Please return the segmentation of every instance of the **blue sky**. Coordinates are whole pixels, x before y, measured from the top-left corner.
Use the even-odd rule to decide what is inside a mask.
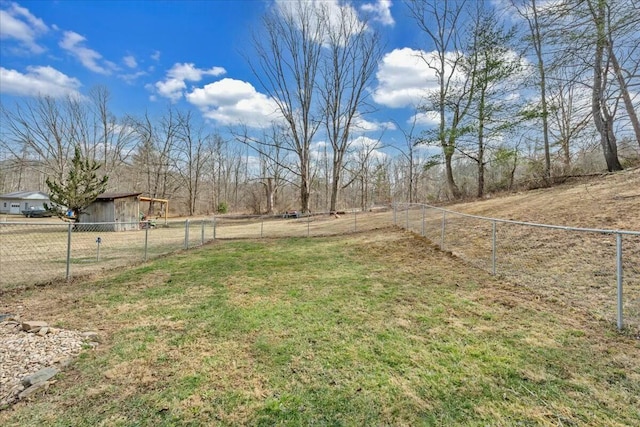
[[[267,122],[261,120],[261,114],[269,104],[269,99],[261,90],[243,55],[251,53],[251,30],[257,28],[266,9],[278,5],[274,0],[200,1],[0,1],[0,97],[5,107],[37,95],[64,96],[68,94],[85,94],[95,85],[107,86],[112,96],[111,107],[116,114],[142,115],[146,111],[158,115],[169,104],[198,111],[211,127],[222,131],[235,124],[248,123],[257,128]],[[405,127],[414,112],[411,106],[418,102],[426,88],[435,84],[434,75],[416,57],[416,49],[429,47],[419,44],[425,39],[408,16],[401,1],[369,0],[346,4],[337,0],[324,0],[333,7],[352,7],[360,16],[369,16],[372,25],[382,32],[385,43],[385,54],[377,69],[376,78],[369,89],[375,113],[362,118],[362,127],[369,138],[378,138],[380,134],[401,144],[402,136],[390,122],[392,118]],[[433,123],[433,117],[423,117],[421,123],[426,126]]]

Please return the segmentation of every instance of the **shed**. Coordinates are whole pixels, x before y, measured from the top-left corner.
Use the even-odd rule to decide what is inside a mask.
[[[7,214],[20,214],[22,210],[27,210],[31,208],[36,209],[44,209],[44,203],[50,203],[49,196],[43,192],[33,191],[18,191],[0,195],[0,213]]]
[[[139,223],[140,219],[139,215],[140,193],[104,193],[97,197],[95,201],[91,203],[80,216],[80,223],[106,223],[97,225],[91,227],[92,230],[107,231],[118,231],[135,230],[139,229]]]

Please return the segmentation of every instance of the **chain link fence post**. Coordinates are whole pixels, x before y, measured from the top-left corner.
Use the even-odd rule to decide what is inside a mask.
[[[214,213],[213,220],[212,219],[213,223],[213,238],[215,241],[216,237],[216,218]]]
[[[148,259],[148,237],[149,227],[145,227],[145,231],[144,250],[144,261],[147,261]]]
[[[201,222],[201,245],[204,245],[205,241],[205,222],[204,218]]]
[[[425,220],[426,206],[422,205],[422,213],[421,232],[421,236],[424,237],[425,237],[426,233],[425,228]]]
[[[616,235],[616,259],[617,281],[617,324],[618,330],[622,330],[623,326],[623,278],[622,255],[622,236],[619,232]]]
[[[441,250],[444,251],[445,245],[445,238],[446,218],[446,211],[443,211],[442,219],[441,238]]]
[[[357,209],[354,209],[354,232],[357,232]]]
[[[72,226],[73,226],[71,222],[70,221],[68,225],[67,240],[67,244],[66,265],[66,272],[65,279],[68,281],[70,278],[70,272],[71,250],[71,240]]]
[[[410,204],[407,204],[406,219],[406,227],[407,231],[410,231],[409,220],[409,216]]]
[[[393,203],[393,221],[394,225],[397,225],[397,203]]]
[[[189,219],[185,220],[185,236],[184,247],[185,249],[189,249]]]
[[[261,216],[261,220],[260,235],[261,240],[263,237],[264,219],[264,216]]]
[[[492,275],[496,275],[496,220],[492,221]]]

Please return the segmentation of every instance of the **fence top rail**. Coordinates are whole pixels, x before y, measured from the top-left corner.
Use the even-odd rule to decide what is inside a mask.
[[[408,206],[414,205],[437,210],[443,212],[449,213],[460,216],[498,223],[503,223],[527,226],[536,227],[555,229],[568,231],[587,232],[605,234],[616,234],[640,236],[640,231],[626,230],[603,229],[574,227],[545,224],[511,220],[487,217],[486,217],[454,211],[443,208],[421,203],[404,203]]]

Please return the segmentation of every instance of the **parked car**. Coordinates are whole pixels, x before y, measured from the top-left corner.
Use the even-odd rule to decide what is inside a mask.
[[[282,217],[285,218],[299,218],[300,215],[298,211],[285,211]]]
[[[41,208],[32,208],[22,211],[23,216],[24,215],[28,218],[35,218],[50,217],[54,214],[52,212]]]

